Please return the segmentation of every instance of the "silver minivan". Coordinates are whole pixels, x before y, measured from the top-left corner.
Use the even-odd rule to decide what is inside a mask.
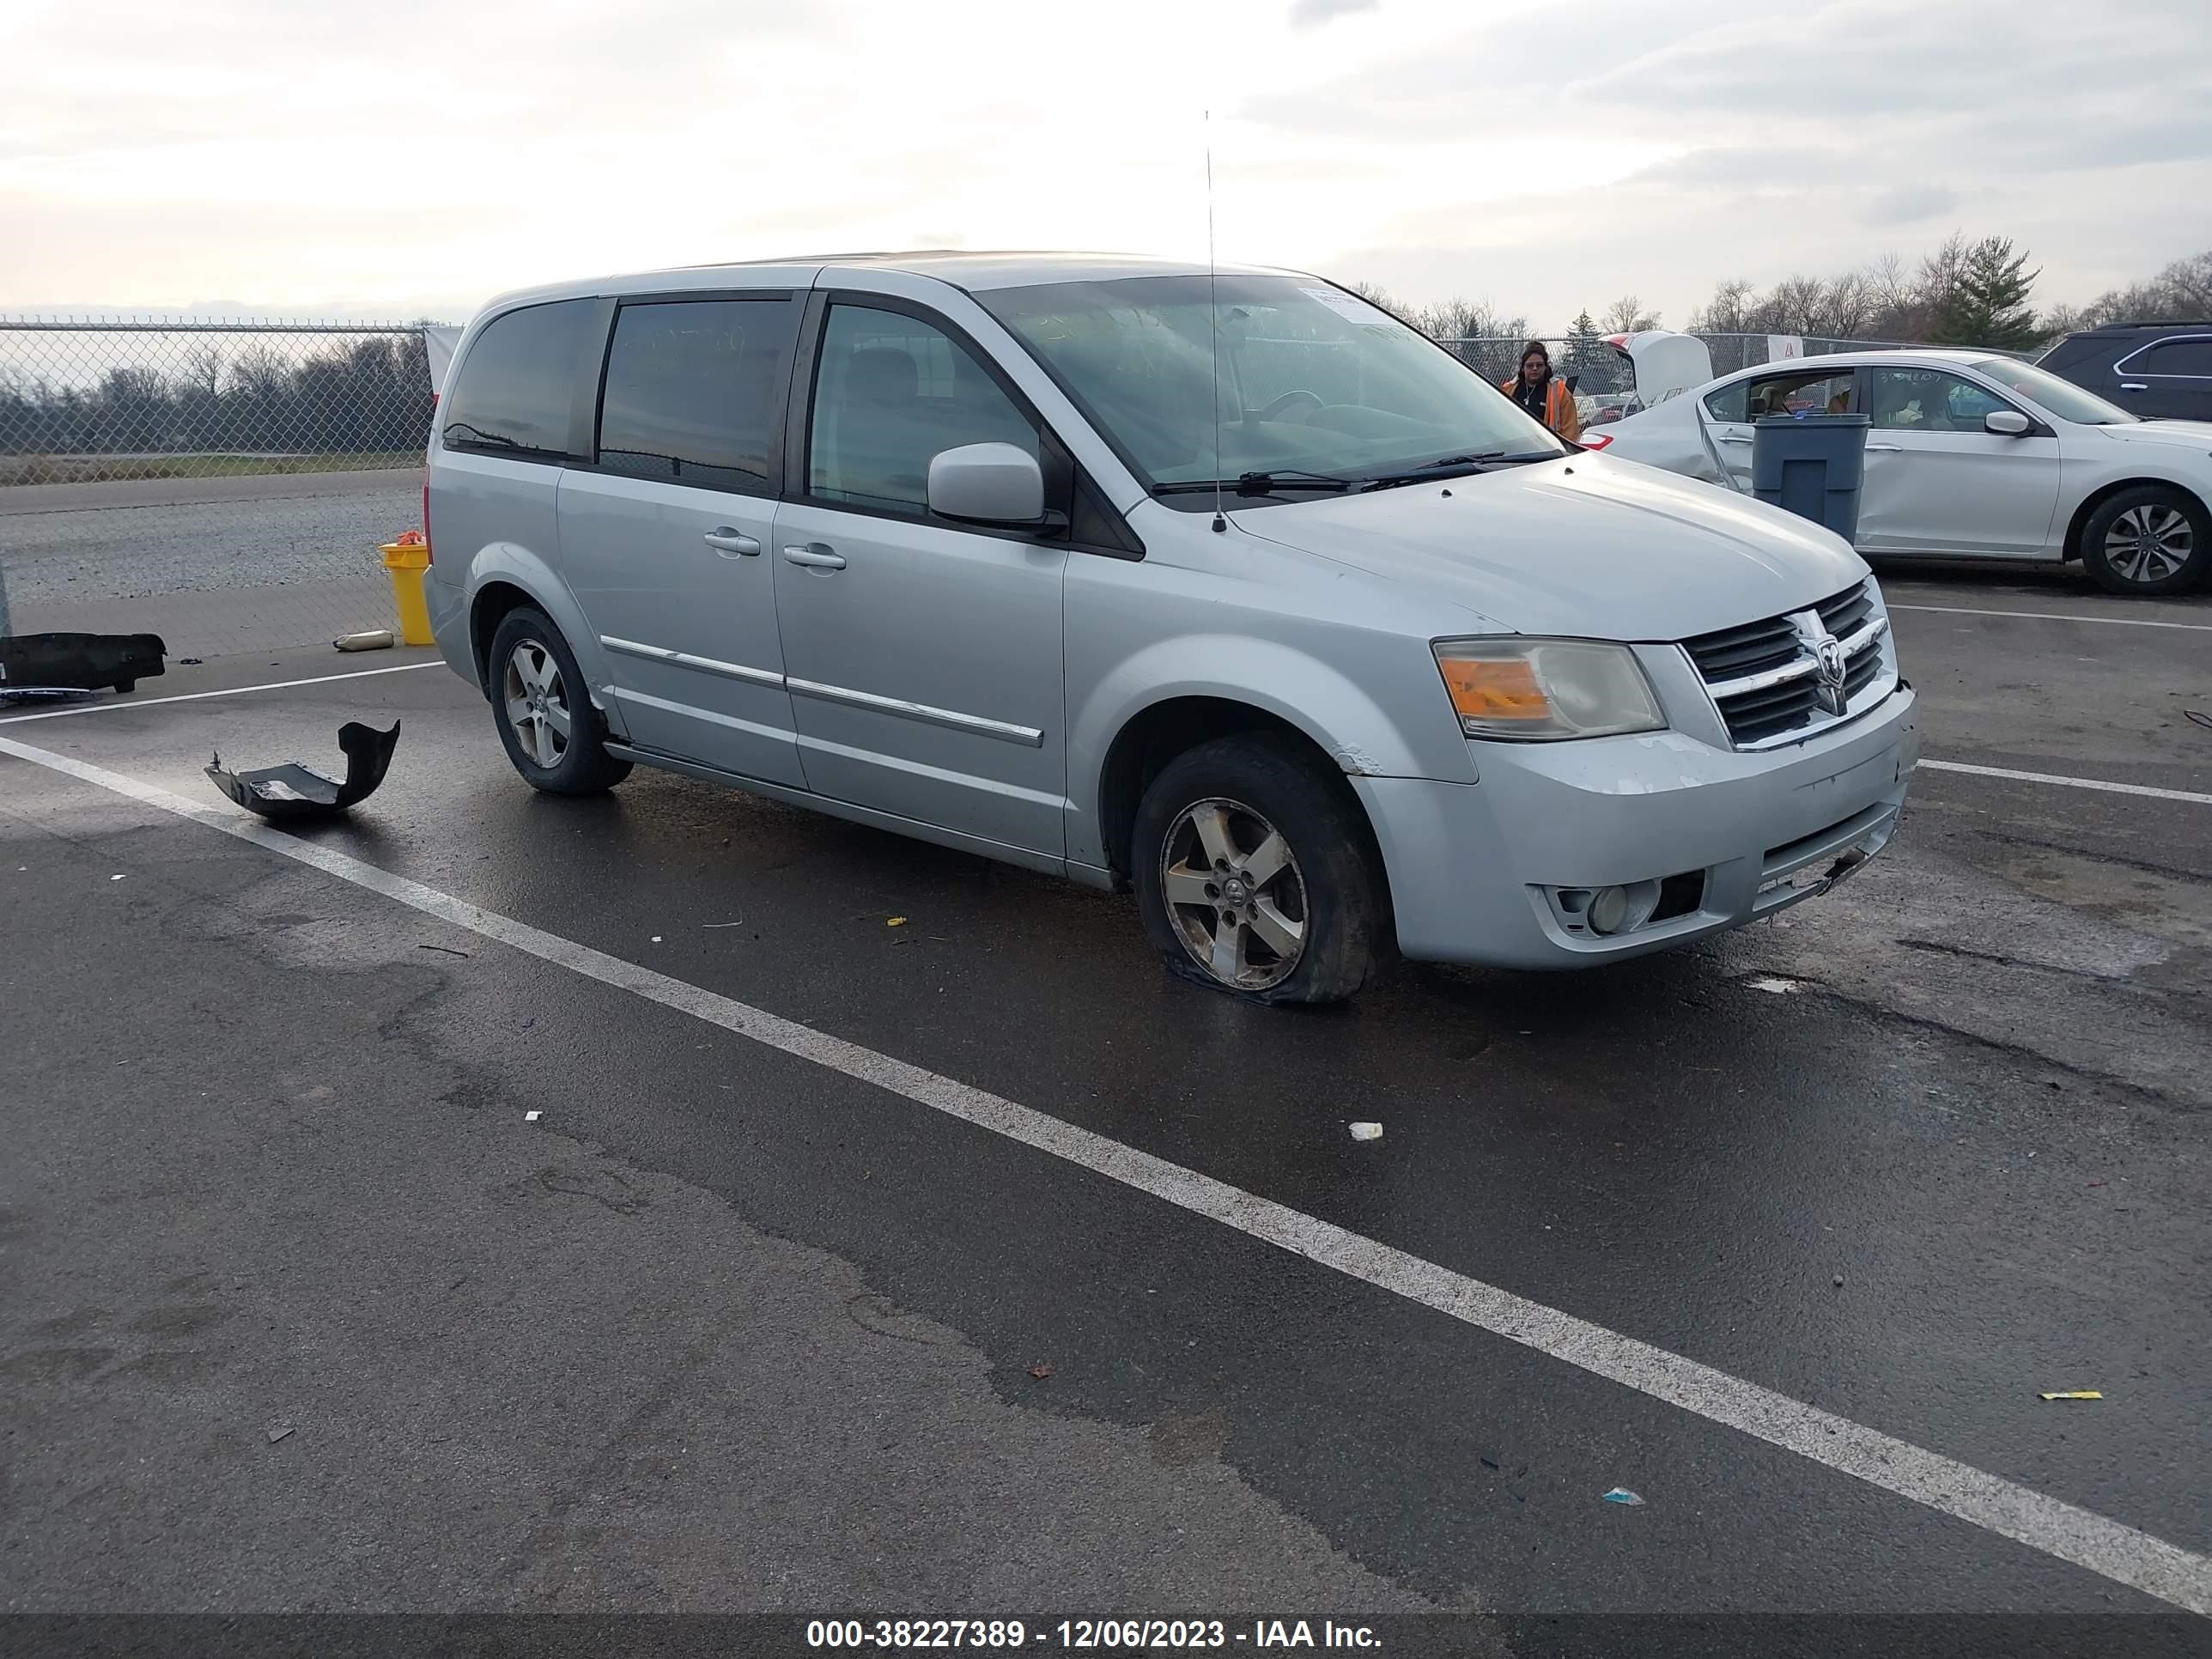
[[[470,325],[458,348],[428,457],[428,605],[446,660],[485,693],[511,762],[533,787],[561,794],[605,791],[641,762],[1135,896],[1147,934],[1178,973],[1268,1003],[1342,1000],[1387,956],[1528,968],[1577,967],[1686,943],[1823,892],[1892,836],[1917,755],[1916,697],[1900,675],[1881,593],[1864,563],[1833,534],[1771,508],[1559,441],[1458,359],[1353,294],[1313,276],[1106,256],[945,252],[720,265],[560,285],[501,297]]]

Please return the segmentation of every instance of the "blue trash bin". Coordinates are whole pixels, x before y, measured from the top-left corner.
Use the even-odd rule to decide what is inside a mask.
[[[1753,482],[1754,497],[1817,522],[1855,544],[1869,416],[1860,413],[1763,417],[1753,422]]]

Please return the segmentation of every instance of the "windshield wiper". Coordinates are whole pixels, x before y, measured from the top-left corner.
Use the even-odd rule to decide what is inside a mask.
[[[1233,479],[1181,481],[1154,485],[1153,495],[1213,493],[1217,489],[1240,495],[1262,495],[1286,489],[1339,492],[1350,489],[1355,481],[1332,475],[1293,469],[1248,471]]]
[[[1446,457],[1395,473],[1381,475],[1360,481],[1362,491],[1400,486],[1437,477],[1488,470],[1496,466],[1521,465],[1556,459],[1555,455],[1540,452],[1510,453],[1502,450]]]

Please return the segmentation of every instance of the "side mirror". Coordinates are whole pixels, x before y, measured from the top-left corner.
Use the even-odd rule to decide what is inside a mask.
[[[1998,409],[1985,415],[1984,423],[1984,431],[1993,434],[2015,437],[2026,435],[2032,430],[2032,422],[2026,416],[2015,410]]]
[[[1043,479],[1038,461],[1018,447],[989,441],[941,451],[930,462],[927,491],[927,506],[932,514],[955,521],[991,526],[1042,526],[1046,523]]]

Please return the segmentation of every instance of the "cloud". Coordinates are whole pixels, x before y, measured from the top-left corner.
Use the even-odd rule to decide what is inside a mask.
[[[1861,214],[1863,222],[1874,226],[1901,224],[1929,220],[1949,213],[1961,200],[1957,192],[1945,186],[1933,185],[1900,185],[1880,191]]]
[[[1290,15],[1290,21],[1293,28],[1309,28],[1319,26],[1340,16],[1377,9],[1380,0],[1294,0]]]

